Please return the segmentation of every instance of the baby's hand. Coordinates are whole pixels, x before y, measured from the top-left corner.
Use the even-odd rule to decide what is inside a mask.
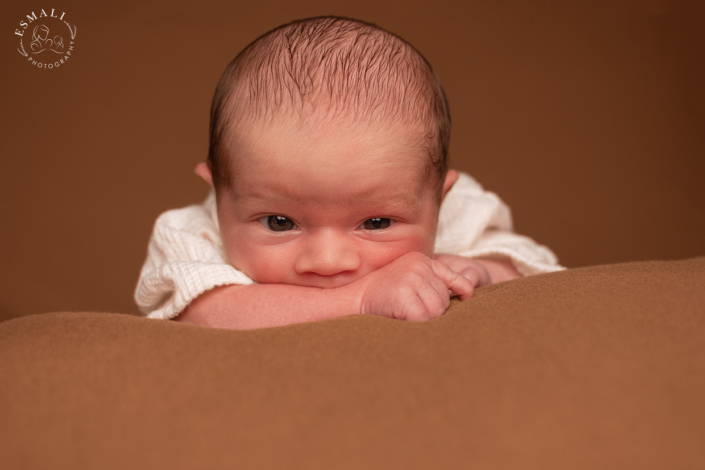
[[[435,260],[439,261],[466,278],[472,283],[474,287],[479,287],[492,284],[492,278],[484,265],[470,258],[447,254],[437,254],[433,256]]]
[[[433,260],[418,252],[409,252],[379,269],[354,282],[351,286],[361,289],[361,294],[358,298],[359,313],[385,316],[390,318],[414,321],[422,321],[442,315],[449,306],[451,291],[459,295],[462,301],[472,297],[474,289],[470,281],[449,268],[446,264]]]

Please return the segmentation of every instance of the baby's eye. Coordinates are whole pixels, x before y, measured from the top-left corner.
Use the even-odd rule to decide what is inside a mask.
[[[276,232],[283,232],[292,230],[297,227],[292,220],[286,217],[277,215],[270,215],[272,216],[262,217],[259,221],[264,227]]]
[[[372,218],[365,221],[361,226],[362,229],[369,230],[379,230],[388,228],[394,222],[388,218]]]

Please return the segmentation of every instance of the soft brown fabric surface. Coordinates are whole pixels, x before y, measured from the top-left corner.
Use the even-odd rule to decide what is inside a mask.
[[[480,289],[475,299],[455,303],[441,319],[415,324],[372,317],[355,317],[248,332],[223,331],[115,314],[61,313],[29,316],[0,323],[0,453],[4,468],[100,469],[289,468],[323,469],[396,468],[590,469],[601,468],[705,468],[705,288],[705,257],[675,262],[648,262],[592,267],[526,278]]]
[[[0,281],[0,321],[30,314],[68,310],[138,312],[132,297],[155,220],[163,211],[203,201],[209,188],[192,170],[207,157],[210,108],[216,86],[227,64],[254,39],[276,27],[300,18],[333,14],[370,21],[406,39],[425,56],[443,82],[451,112],[450,167],[467,172],[510,206],[517,232],[551,248],[564,266],[573,267],[651,259],[675,260],[705,255],[705,1],[701,0],[337,0],[206,0],[192,1],[130,0],[108,1],[64,0],[55,3],[24,0],[4,0],[0,12],[0,159]],[[74,55],[65,65],[53,70],[38,69],[17,51],[20,38],[14,32],[32,11],[40,16],[42,7],[50,15],[52,8],[77,30]],[[25,31],[24,48],[32,34],[33,26]]]

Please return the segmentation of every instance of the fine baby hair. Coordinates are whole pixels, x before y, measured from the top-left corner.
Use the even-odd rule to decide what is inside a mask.
[[[265,123],[276,117],[305,119],[314,116],[330,120],[344,116],[355,122],[363,121],[381,125],[393,122],[419,127],[418,144],[427,150],[428,159],[423,165],[425,180],[433,179],[439,192],[447,166],[451,122],[448,104],[441,82],[430,65],[416,49],[403,39],[371,23],[342,17],[325,16],[294,21],[264,34],[250,44],[227,66],[217,86],[212,103],[210,123],[210,139],[208,159],[213,172],[213,181],[217,189],[221,182],[229,183],[232,166],[237,160],[237,128],[243,121]]]

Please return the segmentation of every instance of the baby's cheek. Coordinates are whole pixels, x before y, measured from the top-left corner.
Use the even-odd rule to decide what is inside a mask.
[[[269,265],[268,257],[264,255],[267,253],[256,243],[249,227],[243,224],[231,223],[226,226],[221,225],[221,234],[223,242],[223,249],[227,262],[238,270],[243,272],[252,279],[258,282],[267,282],[261,280],[270,272],[274,271]]]
[[[241,248],[231,247],[224,247],[225,257],[228,263],[236,269],[243,272],[248,275],[248,277],[252,278],[249,267],[247,262],[247,258],[243,256]]]
[[[243,268],[239,268],[235,263],[233,265],[244,272],[251,278],[260,283],[274,283],[278,284],[287,283],[291,283],[290,276],[293,269],[293,264],[290,253],[280,247],[276,247],[265,245],[251,245],[239,250],[236,259]]]
[[[250,261],[251,278],[260,283],[274,283],[279,284],[286,283],[286,278],[285,273],[288,271],[274,259],[268,258],[257,258]]]
[[[428,256],[432,256],[432,251],[422,239],[415,237],[410,238],[393,242],[380,244],[373,247],[367,254],[366,258],[368,259],[369,271],[373,271],[381,268],[407,253],[415,251],[420,252]]]
[[[247,243],[243,243],[243,241],[236,242],[237,238],[230,233],[230,237],[223,237],[223,249],[227,262],[236,269],[243,272],[251,278],[254,279],[254,274],[252,266],[258,264],[253,262],[253,257],[256,258],[255,253]]]

